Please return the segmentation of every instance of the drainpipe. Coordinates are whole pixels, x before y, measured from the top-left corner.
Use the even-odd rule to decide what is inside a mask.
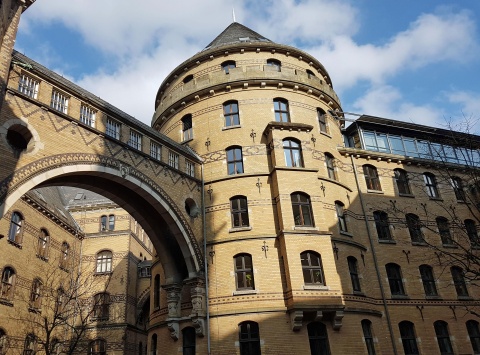
[[[384,308],[391,340],[393,353],[394,355],[398,354],[396,347],[395,338],[393,332],[387,303],[379,269],[378,267],[378,263],[375,249],[372,236],[367,217],[366,210],[363,199],[363,195],[359,185],[358,174],[356,166],[354,160],[353,155],[350,155],[353,169],[360,202],[367,230],[367,233],[374,262],[375,269],[379,285]]]
[[[206,228],[206,215],[205,206],[204,171],[204,167],[202,163],[201,167],[202,189],[201,201],[202,207],[203,234],[203,238],[204,256],[205,282],[206,292],[206,317],[207,325],[206,323],[207,341],[207,354],[210,355],[211,353],[210,323],[209,306],[209,290],[208,267],[207,250],[207,246],[206,235],[207,237]]]

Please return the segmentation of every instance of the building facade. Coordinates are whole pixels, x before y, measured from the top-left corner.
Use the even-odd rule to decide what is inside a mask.
[[[90,329],[93,343],[89,353],[215,354],[480,354],[480,327],[476,312],[479,297],[474,273],[479,231],[478,191],[479,137],[371,116],[362,116],[351,123],[346,116],[327,71],[317,59],[299,49],[273,42],[235,21],[203,50],[179,65],[160,85],[150,130],[21,54],[14,51],[0,123],[10,122],[25,95],[30,97],[22,109],[41,103],[71,123],[59,123],[55,134],[82,129],[120,146],[111,157],[144,156],[119,163],[119,173],[125,180],[125,192],[118,185],[118,180],[90,185],[110,200],[71,195],[64,207],[71,227],[62,233],[81,246],[77,259],[81,270],[93,270],[98,284],[91,288],[90,303],[98,312]],[[155,228],[154,202],[142,194],[143,206],[124,196],[139,169],[147,175],[153,160],[162,170],[152,180],[170,184],[169,208],[157,215],[163,222]],[[46,131],[28,135],[22,128],[6,129],[1,144],[19,150],[19,166],[24,156],[49,143]],[[10,270],[21,250],[9,238],[16,225],[14,216],[34,190],[3,212],[1,250],[13,249],[12,260],[1,260],[2,270]],[[66,172],[64,180],[47,176],[44,185],[90,186],[84,179],[103,174],[69,176],[74,172]],[[31,236],[37,235],[49,217],[43,215]],[[8,337],[14,331],[0,324]],[[28,206],[28,213],[40,214]],[[67,149],[60,144],[57,152]]]

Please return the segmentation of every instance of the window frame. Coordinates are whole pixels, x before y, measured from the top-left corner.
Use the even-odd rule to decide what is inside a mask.
[[[329,355],[331,354],[329,345],[328,334],[327,328],[325,324],[321,322],[310,322],[307,326],[307,332],[309,340],[309,343],[311,354],[320,355]]]
[[[397,188],[399,195],[412,195],[412,192],[409,183],[408,172],[402,169],[398,168],[394,170],[394,176]]]
[[[392,235],[390,229],[389,219],[387,213],[383,211],[374,211],[373,214],[376,230],[378,239],[381,240],[393,240]]]
[[[248,200],[246,196],[241,195],[237,195],[230,198],[230,204],[231,218],[232,228],[244,228],[250,226],[249,221],[248,204]]]
[[[36,255],[43,260],[48,260],[50,243],[50,236],[48,232],[45,228],[41,228],[38,237],[37,249],[37,253]]]
[[[307,250],[300,253],[300,259],[302,268],[302,272],[304,281],[304,285],[315,286],[326,286],[325,278],[321,255],[317,251]],[[317,264],[313,263],[316,262]]]
[[[238,324],[239,333],[239,337],[240,355],[261,355],[261,344],[260,340],[259,327],[258,323],[251,321],[245,321]]]
[[[221,63],[221,67],[225,74],[229,74],[229,70],[235,68],[236,68],[236,61],[232,60],[228,60]]]
[[[445,245],[453,245],[454,243],[450,229],[451,226],[449,220],[444,217],[440,216],[435,219],[439,235],[441,239],[442,244]]]
[[[186,159],[185,162],[185,172],[188,176],[195,177],[195,164],[189,160]]]
[[[474,220],[470,219],[465,219],[464,222],[465,231],[467,235],[472,247],[478,247],[479,245],[479,237],[477,229],[477,226]]]
[[[436,337],[439,348],[441,355],[454,355],[453,347],[451,341],[447,322],[440,320],[433,322]]]
[[[8,240],[9,242],[17,245],[21,245],[23,241],[23,233],[24,229],[25,219],[22,214],[18,211],[14,211],[12,214],[10,221],[10,225],[8,235]]]
[[[96,113],[97,111],[90,106],[86,105],[87,104],[82,103],[80,109],[79,121],[82,123],[94,128],[95,127],[95,123]]]
[[[169,150],[168,159],[168,164],[169,166],[178,170],[179,164],[179,154],[176,153],[171,150]]]
[[[59,266],[61,269],[68,270],[70,261],[70,246],[68,242],[64,241],[63,241],[61,246],[60,255],[61,256],[60,259]]]
[[[328,134],[327,118],[327,114],[326,113],[323,109],[319,108],[317,108],[317,118],[319,125],[319,129],[321,133],[325,133]]]
[[[130,129],[130,133],[128,143],[129,146],[137,150],[141,151],[142,149],[142,134],[132,129]]]
[[[325,158],[325,162],[327,170],[328,177],[333,180],[338,180],[338,177],[335,168],[335,159],[332,154],[331,154],[327,152],[325,153],[324,154]]]
[[[423,264],[419,266],[419,270],[421,278],[422,283],[424,288],[425,296],[429,297],[434,297],[438,296],[438,292],[436,284],[436,281],[434,276],[433,269],[434,268],[429,265]]]
[[[252,255],[247,253],[236,254],[233,258],[234,260],[235,284],[237,291],[242,291],[255,290],[254,272]]]
[[[301,143],[299,140],[292,138],[286,138],[282,140],[282,144],[285,160],[285,167],[301,168],[305,168],[304,163]]]
[[[243,154],[241,146],[229,146],[225,151],[226,155],[227,169],[227,174],[231,175],[244,174]]]
[[[370,164],[365,164],[362,166],[366,184],[367,188],[367,190],[376,191],[382,191],[380,179],[377,168],[374,166]]]
[[[120,140],[121,136],[121,123],[109,117],[107,117],[105,135],[111,138],[115,139]]]
[[[2,271],[0,283],[0,298],[8,301],[12,301],[14,296],[15,290],[16,276],[16,272],[14,268],[10,266],[5,266]]]
[[[0,327],[0,355],[6,355],[6,351],[8,350],[8,336],[6,332],[3,328]]]
[[[182,124],[182,141],[184,142],[189,141],[193,139],[193,121],[192,114],[187,114],[183,116],[181,120]]]
[[[431,173],[427,172],[423,174],[424,181],[427,195],[432,199],[439,199],[440,197],[438,186],[435,175]]]
[[[467,330],[467,331],[470,341],[473,350],[475,354],[479,354],[480,352],[480,331],[479,322],[474,320],[469,320],[465,322]]]
[[[397,264],[393,263],[389,263],[385,265],[390,291],[392,298],[396,296],[406,296],[406,294],[402,276],[401,267]]]
[[[371,321],[367,319],[362,319],[361,324],[363,335],[364,340],[368,355],[376,355],[375,347],[375,343],[372,328],[372,323]]]
[[[335,209],[337,217],[338,223],[337,223],[339,230],[340,233],[348,233],[348,227],[346,222],[345,209],[345,205],[340,201],[335,201]]]
[[[423,232],[421,228],[422,228],[422,224],[420,219],[416,214],[410,213],[405,214],[405,218],[407,226],[412,243],[425,243]]]
[[[112,273],[113,259],[113,255],[112,251],[103,249],[96,254],[96,261],[95,274],[107,274]]]
[[[40,81],[30,76],[23,73],[22,72],[22,76],[19,80],[19,82],[18,91],[23,94],[31,98],[36,99],[38,98],[39,87],[40,85]]]
[[[288,100],[281,98],[275,98],[273,101],[274,107],[274,111],[275,121],[278,122],[290,122],[290,117],[289,104]]]
[[[155,309],[159,309],[160,307],[160,293],[161,289],[160,280],[160,275],[158,274],[156,274],[154,278],[154,288],[153,307]]]
[[[43,285],[42,281],[38,278],[35,278],[32,282],[32,284],[30,294],[29,304],[31,309],[37,310],[41,310],[42,296],[42,289]]]
[[[463,180],[459,177],[458,176],[454,176],[449,180],[451,180],[451,184],[457,201],[465,202],[466,200],[466,196],[464,188]]]
[[[31,333],[30,333],[25,336],[24,346],[23,355],[32,355],[36,354],[37,343],[37,339],[35,335]]]
[[[362,292],[361,287],[360,279],[358,269],[358,262],[356,258],[352,256],[347,256],[347,261],[348,269],[352,285],[353,292]]]
[[[223,103],[223,113],[225,121],[225,127],[231,127],[240,126],[239,106],[238,101],[234,100],[230,100]]]
[[[310,197],[308,194],[301,192],[295,192],[290,195],[291,199],[292,208],[294,224],[297,227],[314,227],[315,225],[312,206]]]
[[[182,349],[183,355],[195,355],[196,353],[196,332],[194,328],[192,327],[185,327],[182,331]]]
[[[107,353],[107,343],[104,339],[98,338],[93,340],[89,343],[88,350],[88,355],[106,355]]]
[[[99,292],[94,295],[93,298],[92,314],[91,319],[98,321],[105,321],[109,319],[110,303],[110,294],[106,292]]]
[[[70,96],[63,92],[62,92],[57,89],[53,89],[52,92],[50,106],[53,109],[59,112],[66,114],[68,114],[68,109]]]
[[[281,72],[282,62],[279,60],[274,58],[270,58],[266,60],[266,65],[270,67],[276,68],[276,71]]]
[[[454,286],[458,297],[469,297],[469,294],[465,278],[463,269],[457,266],[453,266],[452,268],[451,266],[451,273]]]
[[[415,328],[413,323],[408,321],[401,321],[398,325],[403,347],[404,353],[407,355],[415,355],[420,354],[419,351],[417,342],[416,337]]]
[[[158,144],[157,142],[151,141],[150,142],[150,157],[151,157],[159,161],[163,160],[162,159],[162,145]]]
[[[115,226],[116,218],[114,214],[110,214],[108,217],[108,230],[111,231],[115,230]]]

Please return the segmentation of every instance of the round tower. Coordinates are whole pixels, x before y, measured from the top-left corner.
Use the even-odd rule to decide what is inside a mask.
[[[335,265],[331,234],[338,231],[337,209],[351,189],[340,182],[344,173],[334,162],[341,158],[336,147],[342,142],[341,123],[329,113],[342,110],[328,73],[321,63],[310,55],[298,49],[273,42],[239,23],[233,22],[203,50],[178,66],[161,84],[156,99],[152,127],[176,141],[187,144],[202,157],[205,200],[210,328],[211,346],[219,354],[244,352],[246,347],[263,353],[267,349],[281,349],[286,354],[309,354],[307,323],[317,320],[327,321],[328,328],[318,330],[330,332],[340,327],[343,316],[342,286]],[[331,196],[338,196],[339,205],[335,203]],[[325,190],[329,190],[330,198],[325,199]]]

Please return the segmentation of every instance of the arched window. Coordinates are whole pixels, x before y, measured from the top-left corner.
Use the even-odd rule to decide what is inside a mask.
[[[379,240],[391,240],[392,238],[390,231],[388,215],[386,212],[382,211],[374,211],[373,213],[377,235]]]
[[[467,330],[473,350],[475,354],[476,354],[480,353],[480,332],[479,323],[474,320],[470,320],[466,322],[466,324]]]
[[[229,70],[235,68],[236,66],[236,62],[232,60],[228,60],[230,61],[226,61],[221,64],[222,70],[226,73],[224,74],[229,74]]]
[[[273,67],[275,71],[281,71],[281,62],[279,60],[273,59],[267,59],[267,66]]]
[[[302,268],[304,280],[305,285],[325,285],[322,263],[320,254],[313,251],[305,251],[300,254]]]
[[[417,345],[414,324],[408,321],[403,321],[399,323],[399,329],[402,341],[403,349],[405,354],[412,355],[419,354],[418,346]]]
[[[451,184],[455,194],[457,200],[460,201],[465,201],[466,198],[462,179],[458,177],[452,177],[451,180]]]
[[[242,152],[242,148],[239,146],[233,146],[226,149],[227,166],[228,174],[228,175],[232,175],[239,174],[244,172]]]
[[[455,266],[451,268],[451,272],[455,288],[458,296],[461,297],[468,297],[469,295],[464,275],[462,268]]]
[[[248,209],[247,198],[244,196],[235,196],[230,199],[230,202],[232,227],[232,228],[249,227],[249,220]]]
[[[1,327],[0,329],[0,355],[5,355],[7,351],[8,347],[8,338],[6,333]]]
[[[194,77],[193,74],[188,74],[190,75],[185,76],[184,80],[183,78],[183,83],[186,84],[192,81]]]
[[[335,180],[337,180],[337,177],[334,164],[335,160],[333,156],[329,153],[325,153],[325,159],[328,175],[329,178]]]
[[[223,108],[225,121],[225,126],[228,127],[240,125],[239,114],[239,110],[238,101],[228,101],[223,104]]]
[[[65,240],[62,244],[61,248],[60,263],[59,267],[63,269],[67,269],[69,268],[70,258],[70,247],[69,245]]]
[[[196,333],[194,328],[192,327],[187,327],[182,330],[183,344],[183,355],[195,355],[196,353]]]
[[[471,245],[475,247],[479,245],[479,241],[477,229],[475,221],[474,221],[470,219],[466,219],[464,222],[466,232],[471,244]]]
[[[107,345],[106,341],[102,339],[97,339],[90,342],[89,346],[89,350],[88,354],[91,355],[106,355],[107,353],[106,351]]]
[[[391,293],[392,296],[405,295],[405,292],[402,278],[401,269],[399,265],[392,263],[390,263],[386,265],[386,271]]]
[[[8,240],[16,244],[22,244],[23,230],[24,217],[18,212],[13,212],[12,215],[11,220],[8,237]]]
[[[439,348],[442,355],[454,354],[453,348],[451,342],[448,327],[448,323],[444,321],[437,321],[435,322],[434,323],[434,327]]]
[[[115,229],[115,215],[111,214],[110,216],[109,214],[109,230],[111,231]]]
[[[108,293],[104,292],[100,293],[97,293],[93,298],[93,308],[92,317],[97,320],[108,320],[109,316],[110,296]]]
[[[283,140],[283,147],[286,165],[288,167],[302,167],[304,166],[301,146],[300,142],[294,139],[287,138]]]
[[[37,252],[37,256],[43,259],[47,259],[48,258],[49,246],[50,238],[49,234],[47,230],[42,228],[40,231],[38,238]]]
[[[310,197],[306,194],[300,192],[296,192],[291,194],[291,201],[292,205],[293,215],[295,226],[313,226],[314,224],[311,204]]]
[[[183,137],[183,141],[187,141],[193,139],[193,134],[192,115],[190,114],[186,114],[182,119],[182,127]]]
[[[406,221],[410,236],[413,243],[422,243],[424,242],[424,238],[422,230],[422,225],[420,220],[418,216],[414,214],[409,213],[407,214],[406,215]]]
[[[63,346],[61,342],[56,338],[52,338],[54,339],[51,342],[50,349],[51,347],[51,354],[54,355],[62,355],[63,353]]]
[[[60,287],[60,288],[57,289],[56,301],[55,308],[55,316],[59,316],[59,318],[63,318],[62,313],[64,312],[65,308],[66,297],[64,289]]]
[[[424,173],[423,175],[426,188],[427,195],[431,198],[438,198],[440,197],[438,189],[435,175],[431,173]]]
[[[32,283],[32,286],[30,296],[30,307],[38,311],[41,307],[42,295],[42,283],[40,279],[34,279]]]
[[[31,334],[27,334],[26,338],[25,338],[23,355],[34,355],[36,352],[36,346],[37,341],[35,335],[30,333]]]
[[[422,281],[426,296],[437,296],[438,294],[435,280],[432,267],[428,265],[421,265],[419,268],[420,273]]]
[[[446,218],[442,217],[437,217],[436,220],[438,231],[441,238],[442,244],[447,245],[452,245],[453,243],[452,237],[450,231],[450,224]]]
[[[106,215],[102,215],[100,218],[100,231],[106,231],[107,229],[107,217]]]
[[[5,267],[3,270],[2,274],[1,285],[0,294],[0,298],[5,299],[10,301],[13,300],[14,290],[16,275],[16,274],[13,268],[9,267]]]
[[[347,259],[348,267],[354,293],[355,292],[361,292],[361,288],[358,270],[358,265],[357,260],[354,256],[349,256]]]
[[[394,174],[397,187],[399,194],[406,195],[411,195],[411,189],[410,189],[408,176],[406,171],[402,169],[394,169]]]
[[[368,355],[374,355],[376,354],[375,350],[374,339],[372,329],[372,324],[370,320],[365,319],[361,321],[362,330],[365,343],[367,349]]]
[[[308,78],[316,77],[315,76],[315,75],[312,70],[307,69],[306,71]]]
[[[367,189],[372,190],[381,191],[381,186],[380,181],[376,167],[375,166],[366,164],[368,165],[363,165],[363,170],[367,187]]]
[[[320,132],[327,133],[326,113],[323,109],[319,108],[317,108],[317,117],[319,124]]]
[[[290,122],[290,118],[288,101],[284,99],[281,98],[277,98],[273,100],[274,104],[275,120],[277,122]]]
[[[260,355],[261,353],[260,343],[259,328],[258,323],[251,321],[246,321],[239,324],[239,337],[240,351],[240,355]]]
[[[251,290],[255,289],[253,269],[252,258],[250,254],[243,253],[235,256],[234,255],[236,286],[236,290]]]
[[[327,330],[325,324],[318,322],[312,322],[307,325],[307,328],[311,354],[320,355],[330,355],[330,350],[329,346]]]
[[[153,303],[154,309],[156,309],[160,307],[160,275],[157,274],[154,279],[154,305]]]
[[[335,201],[335,207],[338,220],[339,231],[342,232],[348,232],[345,215],[344,210],[344,205],[343,203],[339,201]]]
[[[143,343],[140,341],[138,345],[138,355],[143,355]]]
[[[153,334],[151,338],[151,345],[150,354],[153,355],[157,355],[158,348],[157,344],[157,334]]]
[[[105,250],[98,252],[96,259],[96,273],[107,273],[112,272],[112,259],[113,255],[111,251]]]

